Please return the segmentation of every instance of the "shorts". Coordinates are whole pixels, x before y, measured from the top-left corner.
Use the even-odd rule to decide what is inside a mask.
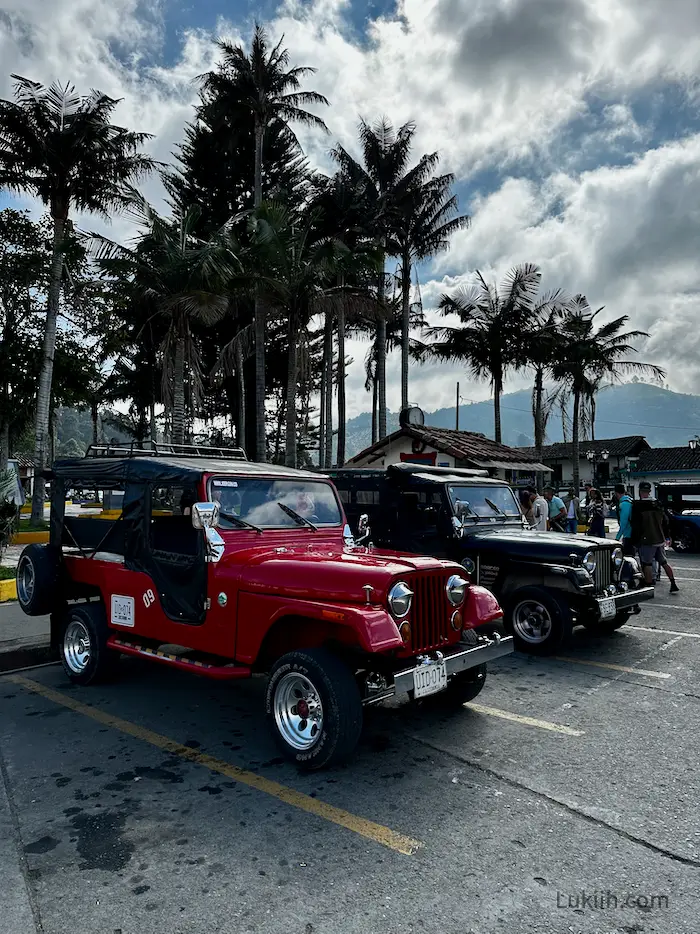
[[[640,560],[643,566],[651,566],[656,561],[659,565],[664,566],[668,564],[663,544],[657,545],[639,545],[638,548]]]

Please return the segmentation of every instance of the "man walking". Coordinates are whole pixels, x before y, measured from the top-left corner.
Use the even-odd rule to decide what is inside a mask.
[[[549,506],[549,528],[551,531],[564,532],[566,527],[567,510],[562,499],[556,495],[553,487],[546,487],[544,490],[544,497],[547,501]]]
[[[564,501],[567,512],[566,519],[566,531],[573,534],[577,533],[580,507],[580,500],[576,495],[573,487],[570,487],[567,495]]]
[[[654,585],[653,565],[655,560],[663,568],[670,582],[670,593],[678,593],[679,589],[676,583],[674,573],[667,560],[664,546],[668,540],[669,526],[667,518],[661,505],[651,497],[651,484],[647,481],[642,481],[639,485],[640,500],[633,501],[631,515],[631,539],[638,549],[645,581],[649,585]]]
[[[623,550],[623,554],[627,556],[634,556],[634,546],[632,542],[632,523],[631,525],[633,500],[627,493],[624,484],[617,484],[614,489],[614,497],[616,501],[616,507],[619,529],[616,538],[621,543]]]
[[[532,492],[530,497],[532,510],[532,519],[533,523],[532,528],[536,530],[547,531],[547,527],[549,510],[549,505],[544,497],[540,493]]]

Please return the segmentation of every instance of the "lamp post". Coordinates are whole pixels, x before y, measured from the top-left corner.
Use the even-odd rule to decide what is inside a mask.
[[[589,450],[586,452],[586,456],[592,466],[593,482],[596,483],[597,469],[597,465],[602,461],[607,462],[609,458],[609,451],[605,449],[599,452]]]
[[[699,440],[697,436],[696,437],[690,440],[689,441],[689,448],[693,450],[697,449]]]

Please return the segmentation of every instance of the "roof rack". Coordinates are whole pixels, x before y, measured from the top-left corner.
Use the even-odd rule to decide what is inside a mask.
[[[238,447],[214,446],[195,444],[178,444],[166,442],[144,441],[134,441],[127,444],[90,444],[84,457],[91,458],[102,458],[113,457],[117,458],[170,456],[185,457],[206,457],[231,460],[248,460],[245,451]]]

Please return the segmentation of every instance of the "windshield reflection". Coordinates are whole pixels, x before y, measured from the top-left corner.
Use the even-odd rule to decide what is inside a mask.
[[[518,504],[512,491],[509,487],[483,487],[450,485],[448,489],[451,502],[456,515],[463,519],[496,518],[520,518],[521,514]]]

